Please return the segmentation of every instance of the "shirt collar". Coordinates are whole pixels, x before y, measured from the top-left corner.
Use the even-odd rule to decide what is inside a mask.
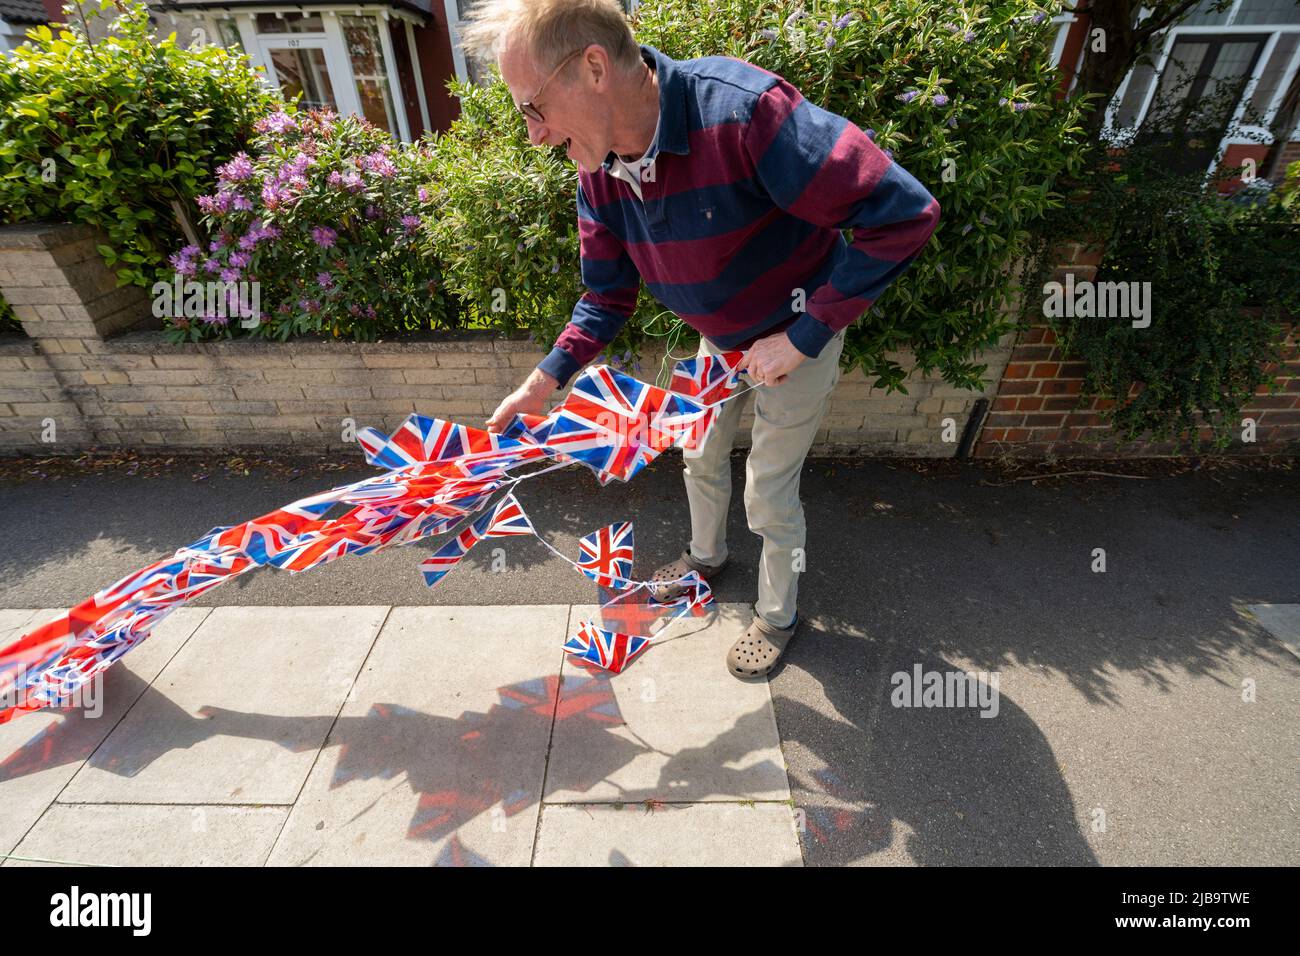
[[[659,113],[657,134],[644,158],[652,161],[661,150],[686,156],[689,152],[687,124],[685,79],[676,61],[649,45],[640,44],[641,58],[655,69],[659,87]],[[602,165],[606,171],[610,172],[616,157],[611,150]]]

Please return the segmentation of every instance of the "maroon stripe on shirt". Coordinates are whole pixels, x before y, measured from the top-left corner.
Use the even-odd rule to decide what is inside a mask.
[[[855,124],[846,123],[830,154],[789,210],[794,216],[820,222],[842,222],[849,219],[857,205],[874,190],[889,168],[891,161]],[[842,202],[828,204],[828,197],[843,198]],[[865,164],[860,161],[864,152],[872,161]]]
[[[617,260],[624,251],[624,247],[614,235],[602,225],[579,216],[578,220],[581,254],[582,258],[596,260]]]
[[[567,350],[580,362],[584,364],[592,359],[608,344],[601,341],[574,324],[569,324],[561,332],[553,345]]]
[[[674,170],[672,177],[664,182],[665,189],[660,195],[667,196],[702,188],[729,185],[752,178],[752,170],[737,169],[735,158],[743,154],[744,124],[737,122],[728,122],[689,132],[690,162]]]
[[[771,312],[782,303],[793,305],[793,293],[788,272],[775,268],[734,295],[716,313],[706,314],[678,313],[679,317],[706,335],[717,335],[736,331],[736,321],[755,322]],[[832,230],[813,232],[790,254],[789,261],[821,264],[838,240],[838,233]],[[816,290],[808,288],[807,293],[810,297]]]
[[[750,238],[785,214],[779,209],[773,209],[760,218],[731,231],[693,240],[635,242],[628,244],[627,248],[646,283],[689,284],[716,280],[736,254],[743,252]]]
[[[757,162],[764,156],[786,122],[804,98],[799,91],[783,81],[781,81],[762,94],[754,110],[754,116],[749,123],[746,138],[749,153]]]

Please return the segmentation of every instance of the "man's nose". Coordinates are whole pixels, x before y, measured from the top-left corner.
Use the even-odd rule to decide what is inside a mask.
[[[544,123],[539,123],[530,118],[526,118],[530,143],[535,146],[540,146],[544,144],[549,135],[549,127]]]

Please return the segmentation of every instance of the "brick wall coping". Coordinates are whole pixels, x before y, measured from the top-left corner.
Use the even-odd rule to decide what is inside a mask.
[[[95,238],[101,235],[95,227],[87,224],[44,222],[0,226],[0,250],[45,250],[85,239]]]
[[[546,347],[521,335],[507,337],[498,332],[428,333],[415,336],[366,342],[358,342],[312,336],[298,337],[285,341],[251,338],[222,339],[199,342],[168,343],[161,331],[151,330],[124,334],[111,339],[103,346],[106,351],[132,354],[207,355],[230,357],[253,355],[338,353],[343,354],[384,354],[462,352],[482,353],[546,351]]]

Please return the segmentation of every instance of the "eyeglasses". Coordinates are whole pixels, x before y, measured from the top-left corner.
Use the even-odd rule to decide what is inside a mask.
[[[545,122],[543,114],[534,106],[534,102],[540,95],[552,78],[556,76],[564,66],[576,56],[585,51],[585,46],[569,54],[549,75],[535,94],[533,98],[519,105],[520,111],[527,117],[539,123]]]

